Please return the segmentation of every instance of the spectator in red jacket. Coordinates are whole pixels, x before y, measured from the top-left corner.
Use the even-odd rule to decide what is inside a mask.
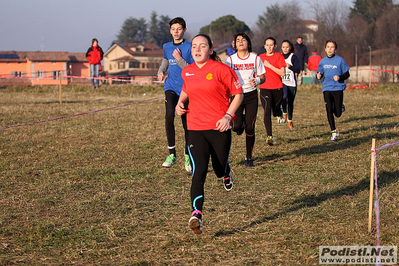
[[[86,55],[86,57],[89,61],[90,73],[90,77],[92,77],[91,82],[94,88],[99,87],[99,78],[98,80],[100,70],[101,66],[101,60],[103,59],[103,55],[104,53],[102,49],[98,44],[98,41],[95,37],[93,40],[92,38],[92,43],[91,47],[87,50]],[[93,79],[96,77],[97,79]]]
[[[313,84],[318,84],[319,82],[317,78],[317,74],[318,68],[319,63],[322,58],[318,53],[317,55],[317,49],[315,48],[312,53],[312,54],[308,59],[308,68],[311,72],[312,74]]]

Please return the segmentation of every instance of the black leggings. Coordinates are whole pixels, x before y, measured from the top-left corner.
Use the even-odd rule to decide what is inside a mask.
[[[253,92],[244,93],[244,97],[243,101],[239,107],[236,112],[236,118],[233,122],[233,131],[239,131],[243,126],[243,112],[245,112],[245,122],[246,144],[246,150],[247,148],[246,158],[252,158],[252,156],[255,140],[255,125],[258,109],[258,94],[257,90],[251,91]]]
[[[174,124],[175,112],[175,108],[177,104],[179,97],[176,93],[170,90],[166,90],[168,91],[165,91],[165,126],[168,145],[170,153],[175,153],[175,128]],[[186,114],[185,114],[181,116],[183,126],[185,133],[185,153],[188,154],[187,145],[188,138],[186,118]],[[186,102],[186,109],[188,105],[188,102]]]
[[[211,156],[213,169],[217,177],[229,177],[230,169],[228,162],[231,144],[231,130],[220,132],[216,130],[194,131],[189,130],[189,153],[192,165],[191,201],[193,210],[197,210],[202,211],[204,199],[204,185],[208,171],[209,159]]]
[[[288,113],[288,120],[292,120],[293,116],[294,102],[297,90],[297,87],[287,86],[283,84],[283,92],[282,108],[284,113]]]
[[[338,118],[342,115],[343,93],[343,91],[324,91],[323,94],[326,108],[327,116],[331,131],[336,130],[334,115]]]
[[[268,136],[272,136],[272,129],[271,112],[273,112],[273,116],[277,117],[282,115],[282,112],[280,107],[283,96],[283,92],[282,88],[278,89],[271,89],[273,90],[265,89],[260,89],[260,95],[261,103],[263,107],[264,111],[264,122],[266,130],[266,132]]]

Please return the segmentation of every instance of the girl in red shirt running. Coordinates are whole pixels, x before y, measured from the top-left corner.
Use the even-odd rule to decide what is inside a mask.
[[[263,84],[260,84],[260,95],[261,103],[264,109],[264,122],[266,130],[267,136],[267,144],[272,145],[274,144],[272,133],[272,128],[271,113],[273,110],[273,116],[278,117],[282,117],[282,112],[280,107],[283,96],[283,89],[282,78],[285,74],[285,70],[286,64],[284,57],[281,53],[275,53],[277,46],[276,41],[273,37],[269,37],[265,39],[264,46],[266,51],[267,52],[259,55],[262,60],[266,70],[265,76],[266,80]]]
[[[192,178],[191,191],[192,213],[189,222],[189,226],[195,234],[202,234],[202,210],[204,199],[204,184],[208,170],[209,158],[211,157],[214,171],[217,177],[223,177],[224,188],[229,192],[233,187],[233,177],[229,167],[228,160],[231,143],[231,119],[242,102],[243,97],[241,85],[235,72],[225,64],[215,61],[217,56],[212,47],[212,42],[208,35],[200,34],[193,38],[191,52],[195,62],[182,70],[183,86],[176,109],[178,115],[187,114],[188,142],[188,149],[192,164]],[[184,104],[189,98],[189,103],[186,110]],[[231,95],[235,96],[233,100],[229,101]]]

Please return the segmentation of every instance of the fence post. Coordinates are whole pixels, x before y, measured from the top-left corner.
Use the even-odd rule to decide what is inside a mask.
[[[371,158],[371,162],[370,181],[370,186],[369,205],[369,212],[368,227],[368,231],[371,232],[372,217],[373,205],[374,184],[374,175],[375,159],[374,155],[376,151],[375,150],[375,143],[376,141],[374,137],[372,140]]]
[[[62,80],[61,71],[58,72],[59,82],[59,103],[62,104],[62,83],[61,85]]]

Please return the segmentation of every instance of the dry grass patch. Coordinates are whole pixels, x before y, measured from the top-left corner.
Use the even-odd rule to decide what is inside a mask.
[[[274,124],[275,146],[267,146],[261,107],[256,127],[255,167],[249,170],[244,166],[245,138],[234,134],[230,159],[236,182],[233,191],[227,193],[211,170],[207,178],[204,211],[204,233],[198,238],[186,227],[190,212],[190,175],[185,172],[183,162],[183,139],[180,118],[176,118],[178,163],[170,169],[161,168],[161,164],[167,155],[164,119],[163,87],[159,86],[104,86],[97,90],[87,86],[64,86],[63,91],[64,104],[58,104],[58,91],[56,87],[0,87],[0,126],[7,126],[97,110],[130,103],[135,104],[100,112],[38,124],[0,130],[0,265],[15,264],[182,265],[318,265],[318,245],[375,245],[375,234],[367,232],[369,166],[371,139],[376,138],[379,146],[399,139],[399,102],[398,85],[381,85],[372,90],[346,90],[344,98],[347,110],[337,122],[341,140],[333,143],[328,141],[330,136],[320,87],[305,85],[299,88],[295,104],[294,121],[295,130],[289,131],[287,126]],[[399,241],[399,202],[396,196],[399,192],[398,146],[378,153],[378,164],[380,183],[382,244],[395,246]]]

